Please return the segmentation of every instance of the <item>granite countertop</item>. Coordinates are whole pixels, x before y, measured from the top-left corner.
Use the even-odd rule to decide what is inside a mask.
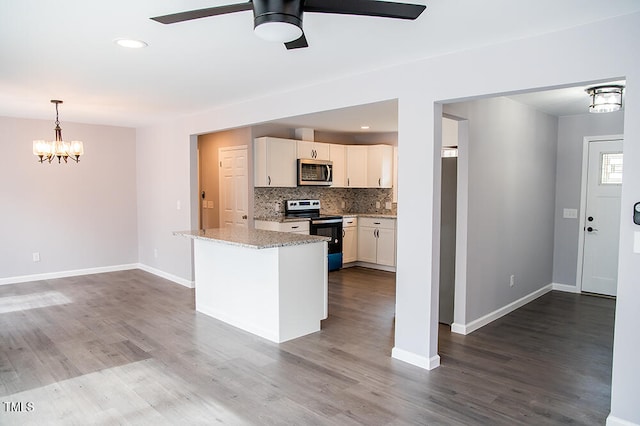
[[[396,219],[397,215],[388,214],[366,213],[322,213],[329,215],[336,215],[344,217],[360,217],[379,218],[383,218]],[[278,216],[276,217],[254,217],[254,220],[274,222],[282,223],[304,221],[310,219],[304,218],[287,218],[283,216]]]
[[[254,249],[261,249],[281,247],[316,243],[329,241],[329,237],[310,235],[304,235],[292,233],[250,229],[218,228],[189,231],[180,231],[174,232],[174,235],[187,237],[194,239],[206,240],[220,243]]]
[[[396,219],[398,215],[386,214],[366,213],[361,213],[357,214],[344,214],[343,217],[360,217],[379,218],[383,218]]]
[[[275,217],[254,217],[254,220],[283,223],[308,221],[311,219],[307,218],[301,217],[290,218],[282,216],[279,216]]]

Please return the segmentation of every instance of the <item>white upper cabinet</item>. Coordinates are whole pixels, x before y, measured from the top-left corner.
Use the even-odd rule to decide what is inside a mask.
[[[334,144],[329,144],[329,159],[333,164],[333,172],[332,187],[337,187],[341,188],[346,186],[346,150],[344,145]]]
[[[302,159],[330,160],[330,149],[329,144],[309,141],[297,141],[297,158]]]
[[[266,137],[263,137],[254,139],[254,185],[257,187],[297,187],[296,170],[297,166],[296,161],[296,141],[294,140]]]
[[[389,145],[374,145],[368,146],[367,161],[367,187],[374,188],[392,188],[393,180],[393,147]]]
[[[358,188],[367,188],[367,164],[368,146],[364,145],[346,145],[346,158],[347,162],[346,173],[346,180],[345,187]]]
[[[333,162],[333,182],[332,187],[341,188],[390,188],[395,187],[394,182],[394,147],[389,145],[345,145],[286,139],[270,137],[255,138],[254,145],[254,186],[259,187],[297,187],[297,181],[296,173],[297,167],[296,159],[308,159],[327,160]]]

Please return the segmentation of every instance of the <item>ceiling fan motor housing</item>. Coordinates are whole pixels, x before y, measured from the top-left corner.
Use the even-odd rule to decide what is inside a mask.
[[[263,23],[278,22],[282,22],[292,24],[302,29],[303,0],[253,0],[254,22],[254,29]]]

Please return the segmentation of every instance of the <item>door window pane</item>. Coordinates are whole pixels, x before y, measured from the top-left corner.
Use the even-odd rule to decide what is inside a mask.
[[[623,162],[623,152],[610,153],[601,153],[601,173],[600,184],[605,185],[618,185],[622,184]]]

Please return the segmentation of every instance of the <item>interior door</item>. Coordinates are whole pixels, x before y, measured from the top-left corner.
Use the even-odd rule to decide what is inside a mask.
[[[622,175],[623,157],[622,140],[594,141],[589,143],[587,175],[587,192],[585,218],[583,265],[582,282],[582,291],[614,296],[616,295],[617,281],[620,219],[620,204],[622,184]]]
[[[248,170],[247,149],[246,145],[241,147],[228,147],[219,149],[219,161],[220,159],[219,178],[220,208],[220,227],[225,227],[248,228]]]

